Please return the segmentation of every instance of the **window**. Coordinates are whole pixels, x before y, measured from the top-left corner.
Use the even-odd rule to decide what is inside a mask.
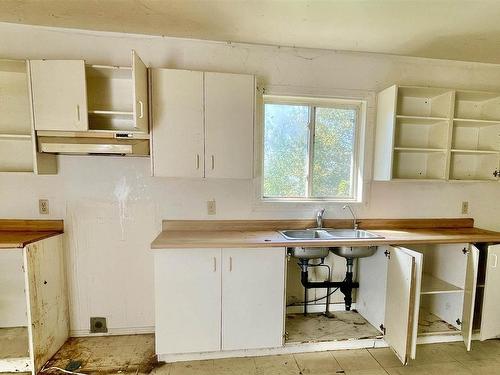
[[[262,198],[266,200],[307,200],[356,201],[360,199],[358,188],[358,177],[360,173],[360,157],[358,148],[360,129],[360,114],[363,110],[363,101],[332,99],[293,98],[269,96],[264,96],[264,124]]]

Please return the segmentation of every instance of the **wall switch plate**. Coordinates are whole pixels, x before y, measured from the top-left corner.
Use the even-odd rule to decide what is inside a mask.
[[[39,213],[43,215],[48,215],[49,213],[49,200],[47,199],[39,199]]]
[[[207,201],[207,214],[210,215],[215,215],[216,213],[216,203],[215,199],[214,199]]]
[[[106,333],[108,332],[106,318],[104,317],[91,317],[90,320],[90,332],[93,333]]]
[[[464,214],[468,214],[469,212],[469,202],[467,201],[463,201],[461,207],[461,213]]]

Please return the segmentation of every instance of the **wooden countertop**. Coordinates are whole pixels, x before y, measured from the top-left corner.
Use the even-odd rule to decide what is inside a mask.
[[[188,226],[184,227],[178,222],[164,223],[163,230],[151,244],[152,249],[196,248],[269,247],[316,246],[330,246],[347,245],[351,246],[362,245],[392,245],[446,243],[461,243],[500,242],[500,232],[496,232],[473,228],[473,219],[413,219],[399,220],[365,219],[366,226],[364,228],[360,219],[360,229],[367,229],[371,232],[381,235],[385,238],[365,239],[325,240],[288,240],[275,230],[275,225],[271,225],[272,229],[259,229],[254,220],[248,224],[249,230],[242,230],[242,222],[238,221],[234,229],[230,229],[230,221],[215,221],[209,224],[205,221],[196,222],[190,221]],[[281,221],[279,228],[305,228],[300,221]],[[331,221],[326,222],[326,226],[338,228],[345,227],[345,221]],[[262,224],[269,225],[269,221],[262,221]],[[271,222],[279,226],[276,220]],[[370,229],[378,225],[379,229]],[[401,227],[396,226],[398,221]],[[389,229],[383,228],[385,224]],[[405,224],[411,228],[405,228]]]
[[[0,219],[0,249],[22,248],[31,243],[35,242],[63,233],[63,220],[10,220]]]

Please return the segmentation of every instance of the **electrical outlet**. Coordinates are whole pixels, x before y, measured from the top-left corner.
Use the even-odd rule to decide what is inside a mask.
[[[49,200],[47,199],[39,199],[39,213],[43,215],[48,215],[49,213]]]
[[[90,320],[90,332],[93,333],[107,333],[108,331],[107,326],[107,322],[105,317],[91,317]]]
[[[215,215],[216,213],[216,203],[215,199],[214,199],[207,201],[207,214],[210,215]]]
[[[461,207],[461,213],[464,214],[468,214],[469,212],[469,202],[467,201],[463,201]]]

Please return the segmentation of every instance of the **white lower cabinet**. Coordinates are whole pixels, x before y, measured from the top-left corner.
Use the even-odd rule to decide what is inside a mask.
[[[278,347],[283,345],[285,269],[285,248],[209,249],[167,249],[158,251],[155,255],[156,342],[156,352],[160,355]]]
[[[500,337],[500,304],[495,292],[495,287],[500,281],[500,269],[497,269],[497,260],[500,255],[500,245],[484,245],[477,247],[471,244],[440,244],[405,247],[388,247],[385,253],[387,261],[386,298],[384,320],[382,327],[385,340],[404,364],[410,359],[415,359],[418,354],[417,341],[439,342],[439,336],[460,335],[464,342],[466,350],[471,350],[472,336],[478,333],[481,340]],[[363,301],[369,289],[360,283],[360,296]],[[479,261],[480,252],[484,252],[485,264],[481,265]],[[361,262],[361,269],[368,267]],[[476,301],[478,294],[482,299]],[[375,325],[373,318],[370,322]]]

